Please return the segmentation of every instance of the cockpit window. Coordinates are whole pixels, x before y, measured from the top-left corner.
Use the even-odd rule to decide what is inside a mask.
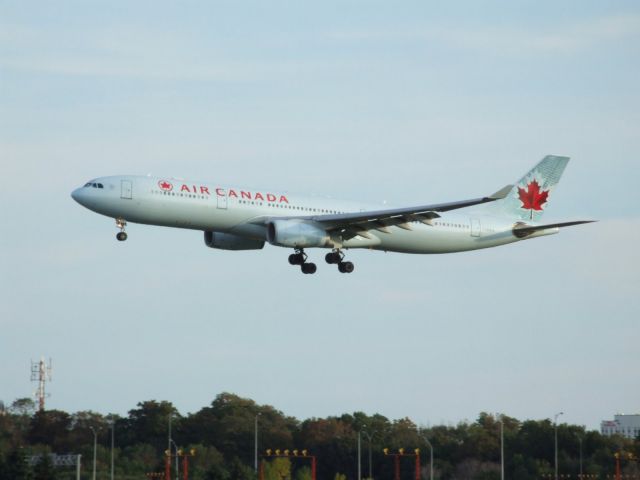
[[[102,183],[99,183],[97,184],[98,188],[103,189],[104,187]]]
[[[91,183],[89,182],[85,184],[84,187],[91,187]]]

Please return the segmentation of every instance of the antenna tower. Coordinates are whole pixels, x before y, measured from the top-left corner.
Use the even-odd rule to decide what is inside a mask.
[[[45,398],[49,396],[49,394],[45,393],[45,383],[52,380],[52,363],[50,358],[48,367],[43,357],[42,356],[39,362],[31,361],[31,382],[38,382],[38,388],[34,395],[38,400],[39,411],[44,411],[45,407]]]

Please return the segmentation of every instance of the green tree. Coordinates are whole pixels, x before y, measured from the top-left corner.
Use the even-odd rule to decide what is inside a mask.
[[[355,454],[357,433],[353,430],[353,419],[349,416],[344,416],[340,418],[332,417],[324,419],[309,419],[302,423],[301,430],[297,436],[300,446],[309,450],[309,452],[319,458],[317,474],[319,478],[331,478],[336,471],[349,472],[353,471],[355,476],[354,464],[353,459]]]
[[[236,457],[231,461],[229,469],[230,477],[235,480],[255,480],[255,475],[253,469],[251,468]]]
[[[228,477],[229,474],[224,465],[224,459],[222,454],[214,447],[201,444],[194,444],[189,446],[187,450],[194,450],[195,456],[190,459],[190,464],[189,468],[192,478],[197,479],[219,478],[223,480]]]
[[[206,480],[230,480],[230,474],[222,464],[215,464],[210,467],[206,471],[203,477]]]
[[[65,451],[70,451],[72,447],[69,442],[69,434],[71,426],[71,417],[68,413],[58,410],[48,410],[46,411],[39,411],[32,417],[29,428],[28,439],[31,445],[41,444],[50,446],[54,451],[62,452]]]
[[[25,456],[26,454],[22,448],[15,448],[8,455],[3,462],[0,462],[0,480],[32,480],[31,470],[28,465]]]
[[[268,448],[293,448],[293,433],[298,425],[296,420],[285,416],[271,406],[258,406],[254,401],[228,393],[221,393],[214,400],[211,405],[186,418],[182,423],[181,433],[187,442],[215,446],[228,459],[239,458],[247,465],[252,465],[254,460],[254,439],[256,415],[258,416],[261,450]]]
[[[296,468],[294,476],[295,480],[312,480],[312,472],[311,467],[307,466],[301,466],[303,467]]]
[[[292,469],[291,459],[284,457],[277,457],[279,458],[274,458],[270,461],[265,463],[264,472],[264,476],[265,480],[287,480],[291,479]]]
[[[22,416],[26,416],[30,417],[35,413],[36,407],[35,402],[30,398],[26,397],[14,400],[9,408],[9,412],[12,414]]]
[[[163,458],[152,445],[141,443],[123,448],[119,463],[119,467],[128,474],[142,475],[148,472],[159,471],[163,471],[164,467]]]
[[[132,446],[136,444],[145,444],[152,445],[158,454],[164,451],[167,447],[169,416],[172,415],[172,424],[173,432],[172,436],[177,443],[179,440],[178,432],[181,419],[177,411],[171,402],[150,400],[138,403],[137,408],[129,411],[127,418],[116,422],[116,429],[119,433],[119,444],[125,446]]]
[[[57,480],[58,477],[56,469],[49,455],[47,454],[43,454],[38,462],[34,467],[33,472],[33,480]]]
[[[22,398],[14,401],[6,411],[4,415],[0,415],[0,453],[9,451],[21,445],[25,444],[25,438],[28,434],[31,418],[35,411],[35,404],[31,398]]]

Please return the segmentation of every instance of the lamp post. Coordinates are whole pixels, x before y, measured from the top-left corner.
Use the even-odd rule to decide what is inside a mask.
[[[558,412],[554,417],[554,445],[555,467],[555,480],[558,480],[558,449],[557,428],[557,420],[559,416],[563,415],[564,412]]]
[[[583,463],[582,442],[582,436],[578,434],[577,437],[578,437],[579,445],[579,478],[582,479],[583,477]]]
[[[504,480],[505,476],[504,475],[504,427],[503,416],[501,413],[499,417],[500,427],[500,447],[501,451],[500,455],[501,459],[501,480]]]
[[[173,439],[170,439],[170,446],[172,443],[174,447],[176,452],[175,457],[175,462],[176,480],[179,480],[179,450],[177,446],[177,445]]]
[[[93,458],[92,479],[96,480],[96,468],[97,446],[97,431],[94,427],[90,426],[90,430],[93,432],[94,438]]]
[[[357,464],[357,480],[362,480],[361,469],[361,431],[358,431],[357,440],[357,455],[358,459]]]
[[[371,448],[372,444],[372,435],[370,434],[365,430],[361,432],[364,433],[368,440],[368,476],[369,480],[373,479],[372,472],[372,452]]]
[[[110,480],[114,480],[114,434],[115,424],[115,420],[112,416],[111,421],[111,448],[110,469]]]
[[[420,435],[422,436],[430,450],[430,480],[433,480],[433,447],[431,443],[425,434]]]
[[[172,432],[172,412],[170,412],[168,418],[168,448],[169,452],[171,450]]]
[[[257,476],[258,470],[258,418],[261,414],[261,412],[259,412],[255,415],[254,422],[254,470]]]

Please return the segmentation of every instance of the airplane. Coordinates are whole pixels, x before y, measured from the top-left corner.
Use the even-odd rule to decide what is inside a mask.
[[[310,248],[332,249],[325,257],[327,264],[336,264],[341,274],[354,272],[354,263],[345,260],[345,249],[362,248],[382,251],[421,254],[449,253],[489,248],[557,233],[563,227],[589,223],[594,220],[581,220],[541,224],[540,220],[570,157],[547,155],[514,185],[509,185],[488,196],[466,200],[419,206],[381,209],[356,203],[262,189],[253,189],[166,177],[122,175],[101,177],[91,180],[71,193],[72,199],[90,210],[115,219],[118,241],[127,240],[127,222],[204,231],[204,244],[211,248],[236,251],[262,249],[266,243],[295,250],[288,258],[290,264],[299,266],[304,274],[316,273],[317,266],[309,261],[305,249]]]

